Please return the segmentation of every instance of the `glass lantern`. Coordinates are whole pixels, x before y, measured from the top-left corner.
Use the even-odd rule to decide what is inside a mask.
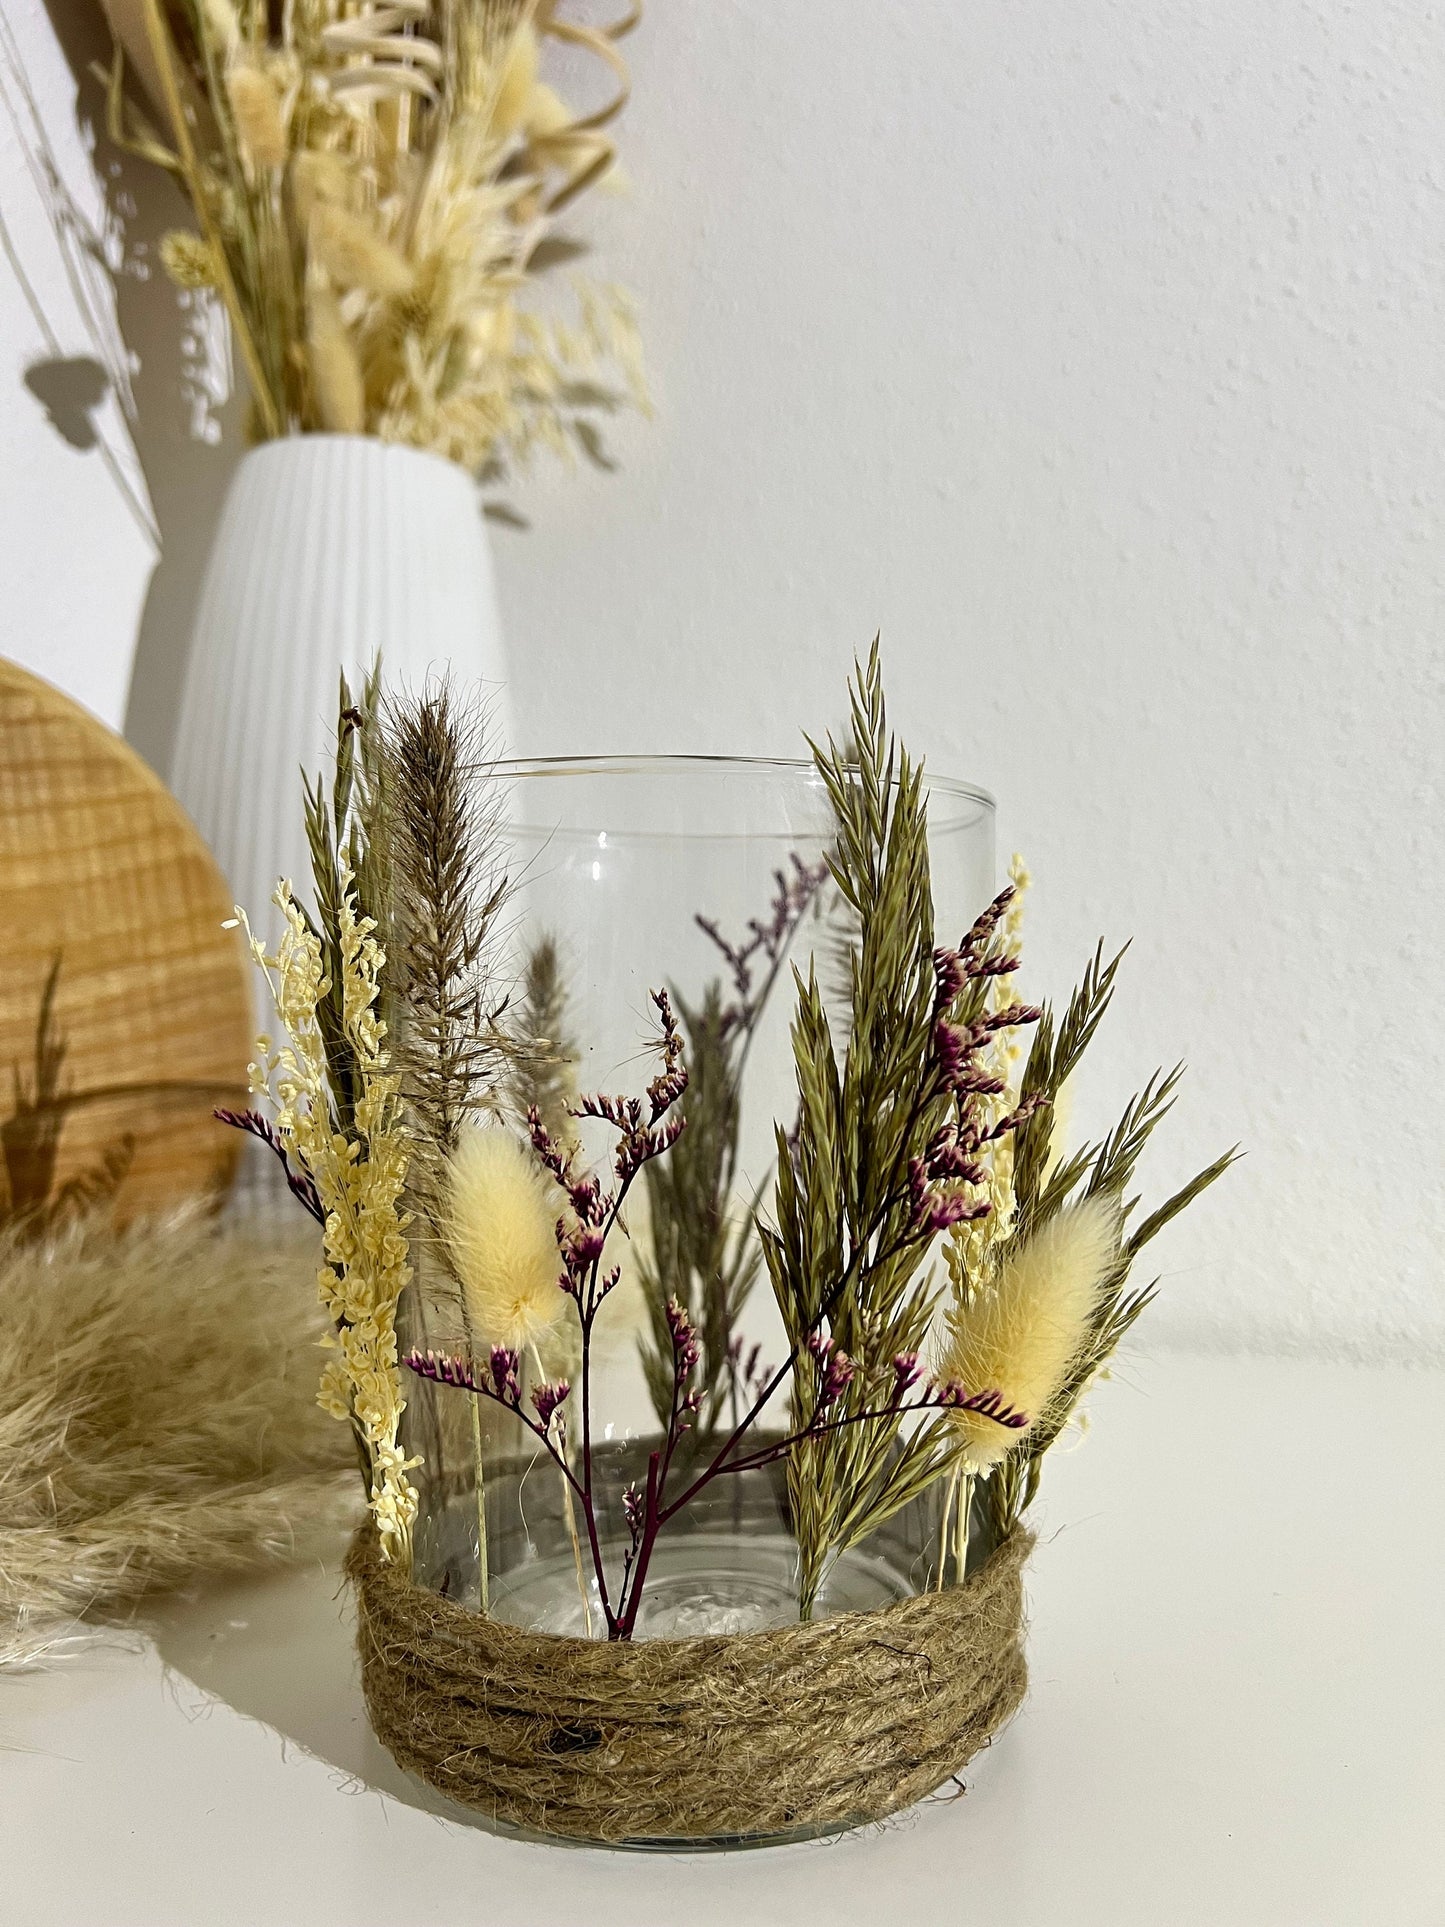
[[[407,1442],[423,1456],[413,1576],[439,1593],[529,1630],[583,1637],[615,1637],[634,1521],[672,1397],[668,1301],[685,1309],[698,1357],[691,1381],[699,1402],[668,1472],[671,1492],[686,1491],[750,1408],[787,1348],[755,1225],[769,1220],[778,1164],[798,1109],[791,1027],[797,1005],[796,973],[816,975],[837,1038],[845,1034],[852,925],[825,863],[835,828],[823,783],[811,763],[673,757],[548,760],[508,763],[510,1000],[546,1047],[523,1094],[551,1136],[610,1184],[617,1131],[603,1118],[574,1116],[586,1094],[642,1094],[659,1073],[657,992],[666,991],[683,1043],[689,1083],[674,1109],[685,1125],[677,1144],[638,1171],[601,1263],[618,1278],[595,1317],[584,1388],[574,1307],[516,1361],[524,1395],[564,1379],[569,1387],[561,1433],[568,1462],[578,1474],[586,1424],[592,1518],[582,1517],[575,1487],[518,1418],[460,1387],[408,1377]],[[629,1635],[638,1638],[748,1632],[799,1618],[799,1549],[790,1528],[785,1463],[777,1461],[707,1482],[658,1534]],[[958,1575],[941,1549],[939,1485],[835,1561],[809,1607],[815,1616],[882,1606]],[[968,783],[925,778],[938,941],[956,942],[994,893],[993,799]],[[789,1388],[783,1383],[758,1417],[749,1446],[786,1433]],[[454,1339],[416,1317],[405,1340],[425,1347]],[[474,1343],[472,1369],[491,1369]]]

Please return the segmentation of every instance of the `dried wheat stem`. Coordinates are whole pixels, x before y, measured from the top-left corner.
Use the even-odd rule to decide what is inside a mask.
[[[216,282],[231,321],[268,437],[280,436],[283,426],[252,336],[248,328],[222,240],[210,210],[204,179],[199,167],[175,71],[172,44],[157,0],[143,0],[147,37],[159,69],[168,114],[172,119],[180,162],[197,215],[213,254]]]
[[[475,1475],[475,1492],[478,1535],[479,1590],[480,1609],[484,1615],[489,1612],[489,1556],[485,1501],[484,1459],[479,1399],[469,1400]]]
[[[571,1484],[566,1472],[567,1450],[565,1422],[559,1415],[556,1421],[557,1444],[560,1461],[558,1467],[564,1512],[584,1617],[585,1637],[593,1638],[593,1622],[590,1593],[587,1582]],[[530,1347],[539,1385],[547,1381],[539,1348],[534,1344]],[[480,1400],[472,1400],[474,1411],[480,1406]]]
[[[955,1528],[955,1584],[962,1585],[966,1581],[974,1479],[973,1473],[965,1473],[960,1477]]]
[[[939,1541],[934,1590],[942,1591],[944,1587],[951,1533],[951,1524],[961,1474],[957,1469],[949,1476],[942,1503],[939,1530]]]

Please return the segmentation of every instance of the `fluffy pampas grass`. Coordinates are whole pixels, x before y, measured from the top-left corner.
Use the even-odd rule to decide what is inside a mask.
[[[316,1406],[316,1347],[325,1320],[314,1293],[312,1243],[264,1241],[192,1218],[117,1235],[78,1231],[45,1243],[0,1240],[0,1667],[25,1660],[77,1613],[116,1617],[142,1595],[204,1577],[293,1559],[359,1505],[361,1494],[349,1435]]]
[[[1028,1415],[1030,1428],[1009,1431],[981,1413],[958,1412],[953,1419],[963,1439],[965,1462],[974,1473],[986,1473],[1048,1415],[1085,1348],[1108,1275],[1118,1258],[1120,1213],[1114,1200],[1095,1196],[1057,1214],[1006,1254],[993,1284],[981,1286],[951,1310],[942,1366],[945,1375],[972,1390],[996,1389],[1008,1405]]]
[[[453,1273],[459,1285],[473,1342],[481,1348],[499,1344],[519,1352],[544,1341],[568,1303],[558,1283],[562,1268],[553,1231],[562,1205],[560,1195],[527,1146],[501,1127],[471,1127],[463,1131],[449,1162],[445,1232]]]

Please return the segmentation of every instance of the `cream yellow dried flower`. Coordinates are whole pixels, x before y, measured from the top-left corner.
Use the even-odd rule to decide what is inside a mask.
[[[365,390],[360,364],[333,292],[320,278],[313,278],[307,294],[307,352],[318,418],[322,428],[334,433],[361,434],[365,426]]]
[[[418,1498],[406,1475],[420,1460],[406,1458],[399,1443],[402,1394],[395,1323],[398,1301],[411,1277],[405,1215],[399,1208],[408,1162],[395,1074],[390,1074],[376,1007],[384,958],[371,920],[358,915],[353,876],[343,860],[338,925],[344,1028],[362,1076],[352,1132],[333,1130],[326,1059],[316,1010],[329,991],[320,945],[284,881],[275,894],[286,924],[275,956],[247,928],[253,955],[266,978],[289,1041],[277,1047],[258,1039],[259,1062],[251,1066],[252,1090],[269,1094],[276,1106],[276,1130],[315,1183],[325,1216],[318,1289],[337,1337],[329,1342],[339,1354],[324,1371],[319,1398],[325,1409],[350,1422],[366,1448],[371,1468],[371,1506],[384,1556],[406,1565]]]
[[[240,23],[235,9],[229,0],[203,0],[201,12],[204,24],[217,49],[227,56],[239,45],[241,37]]]
[[[208,243],[198,235],[186,230],[171,230],[161,237],[159,252],[162,266],[169,279],[179,288],[190,290],[216,287],[218,278],[215,257]]]
[[[554,89],[545,84],[539,84],[532,89],[525,113],[526,130],[535,138],[559,135],[571,126],[574,118],[572,112]],[[605,142],[599,140],[595,151],[611,153]]]
[[[449,1161],[443,1227],[453,1273],[461,1290],[473,1343],[483,1349],[497,1344],[519,1352],[542,1343],[568,1304],[558,1282],[562,1271],[554,1233],[562,1197],[527,1145],[503,1127],[473,1127],[464,1132]]]
[[[316,208],[322,202],[343,200],[347,189],[348,171],[340,156],[330,151],[309,149],[296,154],[291,165],[291,182],[293,199],[302,225],[307,227]]]
[[[363,219],[341,206],[323,198],[312,209],[307,238],[313,258],[325,269],[332,282],[343,288],[358,288],[378,298],[395,298],[411,292],[415,277],[406,259]]]
[[[492,113],[492,125],[499,134],[508,136],[527,123],[533,95],[537,87],[539,59],[539,49],[535,31],[530,22],[524,22],[514,36],[503,63]]]
[[[406,0],[359,11],[346,0],[313,0],[260,14],[232,0],[199,0],[180,35],[163,7],[146,13],[174,152],[118,92],[109,102],[113,137],[178,175],[190,195],[211,261],[207,277],[228,314],[253,393],[256,432],[263,437],[339,429],[432,451],[474,472],[493,473],[540,450],[605,462],[600,433],[605,417],[626,399],[647,408],[632,308],[610,288],[578,286],[579,323],[567,325],[559,302],[531,299],[539,277],[570,250],[558,224],[585,190],[616,173],[609,125],[628,97],[626,66],[616,45],[636,17],[633,9],[604,26],[560,18],[554,6],[472,6],[469,0]],[[581,115],[538,77],[548,46],[588,55],[612,76],[612,96]],[[202,257],[176,257],[197,286]],[[312,300],[318,275],[337,301]]]
[[[1114,1200],[1095,1197],[1063,1210],[1005,1254],[993,1280],[958,1295],[950,1307],[940,1365],[941,1375],[959,1382],[971,1391],[997,1390],[1007,1404],[1028,1417],[1028,1428],[1008,1430],[980,1413],[957,1412],[950,1417],[961,1439],[964,1464],[973,1473],[985,1473],[1006,1456],[1053,1407],[1084,1347],[1103,1287],[1118,1255],[1120,1214]]]
[[[275,169],[286,165],[287,139],[279,93],[271,77],[258,66],[242,60],[232,65],[226,74],[225,84],[243,161],[253,170]]]

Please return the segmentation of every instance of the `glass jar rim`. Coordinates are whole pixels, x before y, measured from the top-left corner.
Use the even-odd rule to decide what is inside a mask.
[[[809,758],[776,758],[697,754],[589,754],[566,756],[500,758],[495,766],[502,777],[563,776],[570,774],[597,776],[660,776],[681,774],[691,770],[720,774],[730,770],[753,775],[772,773],[789,776],[816,775],[815,765]],[[924,794],[971,803],[990,811],[997,808],[995,795],[979,785],[924,768]]]

